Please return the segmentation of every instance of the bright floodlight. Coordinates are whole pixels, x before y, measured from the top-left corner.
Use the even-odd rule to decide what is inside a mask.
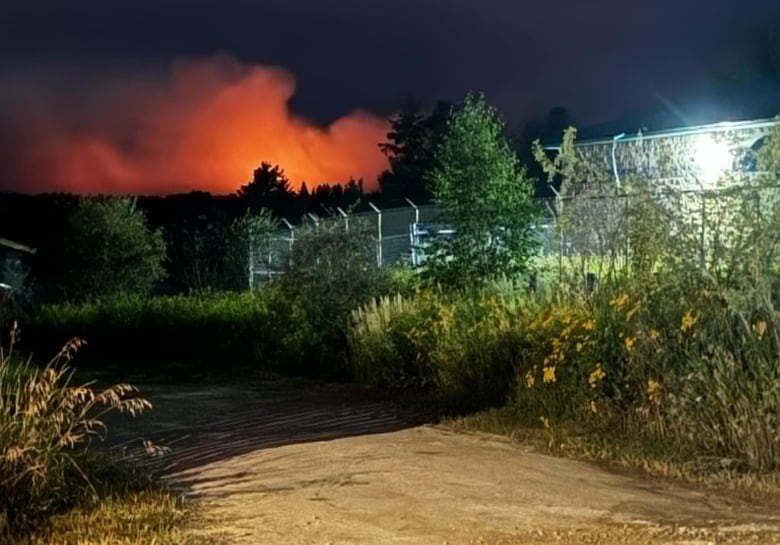
[[[721,177],[732,165],[733,158],[728,145],[724,142],[716,142],[711,136],[707,135],[697,141],[695,151],[695,159],[701,178],[702,183],[708,186],[712,186],[716,184]]]

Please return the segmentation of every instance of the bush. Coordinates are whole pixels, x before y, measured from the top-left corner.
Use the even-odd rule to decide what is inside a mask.
[[[515,404],[520,410],[547,423],[580,422],[592,431],[613,435],[620,430],[669,444],[692,445],[697,453],[745,469],[772,471],[780,468],[780,345],[776,336],[777,314],[767,305],[740,307],[703,281],[698,287],[687,285],[687,293],[681,295],[679,285],[661,286],[657,291],[640,294],[603,289],[585,304],[582,300],[548,305],[531,319],[524,336]]]
[[[101,419],[107,412],[114,411],[136,414],[152,407],[147,401],[136,396],[138,390],[127,384],[119,384],[98,392],[88,385],[70,386],[72,374],[69,363],[81,342],[73,339],[43,368],[35,368],[28,361],[21,364],[14,360],[12,343],[9,352],[0,351],[0,522],[4,520],[11,531],[28,525],[36,520],[61,508],[96,499],[98,492],[90,478],[98,468],[95,457],[85,449],[93,437],[101,437],[105,429]],[[0,535],[6,532],[0,524]]]
[[[780,468],[780,320],[769,304],[742,294],[739,303],[729,301],[703,279],[683,287],[671,282],[680,278],[669,276],[654,291],[632,292],[628,281],[604,285],[587,299],[562,292],[547,301],[532,300],[519,290],[490,289],[473,292],[422,291],[412,296],[383,297],[354,311],[349,338],[353,373],[363,381],[391,388],[425,392],[444,402],[449,409],[468,410],[510,402],[517,414],[523,414],[527,425],[542,422],[545,427],[574,426],[581,431],[614,438],[621,433],[684,449],[738,468],[773,472]]]
[[[25,334],[24,342],[39,349],[50,349],[75,335],[90,342],[82,354],[82,366],[97,368],[121,365],[124,372],[140,371],[206,370],[230,371],[237,368],[271,366],[269,359],[275,351],[266,296],[261,292],[238,293],[146,298],[134,296],[114,297],[88,303],[45,305],[32,317]]]
[[[140,295],[147,294],[155,283],[164,276],[163,264],[166,250],[161,231],[149,229],[144,214],[137,208],[134,200],[111,198],[103,199],[83,198],[69,214],[65,231],[58,243],[42,253],[43,262],[39,263],[38,273],[46,287],[56,295],[67,300],[80,300],[126,293]]]
[[[370,303],[353,312],[350,334],[351,366],[357,377],[370,383],[395,388],[411,388],[428,393],[452,410],[466,410],[505,403],[514,383],[515,367],[519,359],[518,321],[522,318],[525,299],[513,289],[503,293],[494,286],[466,294],[435,291],[422,291],[413,296],[389,296]]]
[[[759,152],[741,151],[757,163],[756,173],[730,172],[702,191],[680,191],[678,187],[665,187],[664,175],[692,157],[676,141],[659,144],[654,157],[645,156],[640,143],[624,151],[624,164],[645,165],[641,168],[626,168],[618,187],[611,169],[601,168],[598,158],[574,148],[574,130],[565,132],[560,154],[551,162],[537,145],[537,157],[552,180],[561,177],[556,234],[569,244],[568,255],[559,259],[554,297],[528,321],[517,383],[516,407],[552,426],[557,421],[579,423],[607,438],[621,431],[661,444],[675,445],[730,467],[772,472],[780,469],[780,346],[774,334],[778,318],[775,310],[778,251],[775,234],[780,223],[780,203],[777,182],[780,171],[780,128],[774,128]],[[597,272],[600,281],[589,286],[583,281],[588,272]],[[695,171],[684,170],[691,183],[697,183]]]
[[[281,279],[268,286],[268,292],[273,338],[280,340],[276,359],[282,368],[296,372],[327,378],[342,378],[347,376],[347,330],[350,311],[386,291],[390,285],[387,271],[377,266],[376,255],[376,240],[369,226],[359,221],[351,221],[348,231],[340,221],[325,221],[316,226],[299,229],[289,265]]]

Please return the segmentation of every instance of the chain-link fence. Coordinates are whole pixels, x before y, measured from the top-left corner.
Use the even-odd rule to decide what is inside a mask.
[[[295,225],[285,221],[279,232],[261,252],[253,248],[249,274],[251,285],[256,286],[268,281],[285,269],[301,230],[312,228],[325,223],[339,223],[347,233],[350,228],[365,228],[375,233],[377,265],[383,266],[404,263],[419,265],[422,261],[421,245],[423,240],[430,235],[431,230],[440,227],[440,209],[433,205],[417,205],[408,200],[410,206],[382,209],[372,204],[368,204],[368,210],[354,213],[348,213],[338,208],[326,214],[318,215],[308,213]],[[542,251],[546,256],[557,250],[554,241],[554,219],[551,215],[553,208],[541,200],[542,219],[536,226],[539,232]]]
[[[673,254],[677,260],[688,260],[699,265],[703,270],[723,266],[723,260],[734,255],[738,247],[752,247],[759,251],[773,251],[778,238],[774,231],[780,218],[780,187],[743,185],[713,190],[666,190],[636,194],[625,193],[608,195],[578,196],[551,201],[552,213],[546,227],[548,233],[545,254],[567,258],[578,257],[592,258],[625,257],[631,259],[652,246],[665,246],[657,251]]]
[[[327,224],[338,224],[347,232],[352,228],[367,229],[375,233],[377,265],[384,266],[403,262],[418,266],[423,260],[420,248],[435,229],[443,227],[439,217],[440,210],[434,205],[417,206],[411,203],[408,207],[381,209],[371,204],[368,211],[348,213],[338,209],[333,213],[318,215],[308,213],[295,226],[285,220],[277,236],[273,237],[261,253],[254,250],[250,273],[251,285],[259,285],[282,273],[288,263],[300,231]],[[534,227],[538,232],[541,255],[558,257],[626,255],[631,252],[632,216],[636,211],[638,196],[623,194],[537,200],[542,215]],[[657,205],[658,221],[663,221],[661,228],[683,230],[689,243],[686,248],[678,248],[680,252],[690,252],[704,264],[725,242],[726,219],[739,211],[743,215],[748,212],[746,204],[752,206],[756,215],[765,214],[780,202],[780,188],[742,191],[669,191],[656,193],[652,199]]]

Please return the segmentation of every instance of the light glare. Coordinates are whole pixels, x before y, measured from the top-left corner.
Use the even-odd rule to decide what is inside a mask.
[[[718,181],[732,165],[733,159],[728,145],[724,142],[718,142],[708,135],[699,140],[696,145],[695,154],[695,158],[702,183],[707,186],[714,186]]]

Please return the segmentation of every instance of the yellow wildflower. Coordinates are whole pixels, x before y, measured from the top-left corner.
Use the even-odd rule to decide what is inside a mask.
[[[588,331],[592,331],[593,330],[595,326],[595,322],[592,320],[587,320],[587,321],[583,323],[582,327],[586,330]]]
[[[659,331],[655,329],[652,329],[649,331],[649,335],[651,339],[656,340],[660,337],[660,333]]]
[[[531,388],[534,387],[535,383],[535,377],[532,371],[530,371],[526,373],[526,378],[525,376],[527,388]]]
[[[624,340],[625,346],[627,352],[632,352],[634,348],[635,342],[635,338],[627,336]]]
[[[580,353],[584,347],[584,343],[580,342],[577,342],[575,348],[577,353]]]
[[[681,325],[681,331],[686,332],[690,331],[697,322],[698,317],[693,314],[689,311],[683,315]]]
[[[767,328],[767,323],[762,320],[758,320],[753,326],[753,330],[757,338],[757,339],[761,340],[765,333]]]
[[[555,372],[556,370],[555,366],[547,366],[543,368],[543,379],[544,383],[552,383],[556,382],[556,376]]]
[[[596,367],[590,374],[588,378],[588,382],[591,388],[596,388],[604,377],[606,376],[606,373],[602,370],[600,362]]]
[[[627,294],[623,294],[618,297],[613,299],[610,301],[610,305],[619,307],[620,308],[624,307],[628,302],[629,298]]]
[[[660,389],[660,383],[657,379],[651,378],[648,381],[648,386],[647,390],[648,396],[651,401],[656,402],[658,398],[658,396]]]

